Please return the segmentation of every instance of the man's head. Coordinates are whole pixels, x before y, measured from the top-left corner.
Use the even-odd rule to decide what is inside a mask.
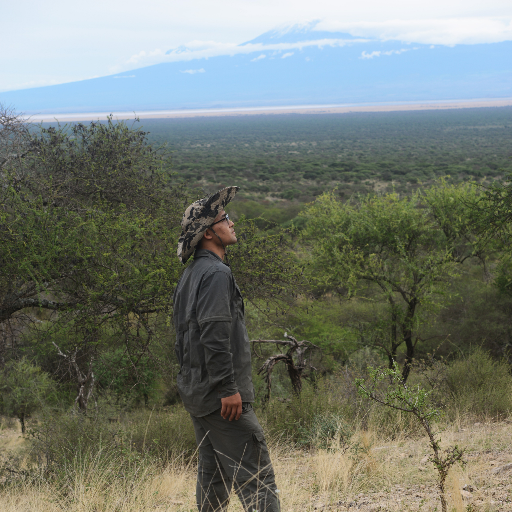
[[[199,243],[209,245],[218,243],[221,248],[236,243],[236,237],[233,227],[233,222],[228,219],[224,219],[225,213],[224,209],[229,202],[233,199],[239,188],[235,186],[223,189],[212,195],[199,200],[191,204],[184,213],[181,225],[182,227],[182,232],[178,242],[178,248],[177,253],[180,260],[185,263],[195,250]],[[225,254],[223,249],[221,258]],[[212,241],[215,238],[217,242]]]
[[[234,245],[237,241],[236,234],[234,228],[234,222],[229,217],[224,210],[220,210],[214,221],[208,229],[204,233],[203,237],[198,244],[198,248],[206,249],[211,251],[223,258],[225,253],[225,248],[229,245]]]

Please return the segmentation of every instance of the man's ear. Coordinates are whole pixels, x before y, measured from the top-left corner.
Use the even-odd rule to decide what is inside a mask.
[[[204,234],[203,237],[203,239],[211,240],[213,237],[213,235],[209,229],[207,229]]]

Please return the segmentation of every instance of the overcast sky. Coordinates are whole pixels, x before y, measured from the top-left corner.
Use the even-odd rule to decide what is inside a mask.
[[[317,29],[348,32],[360,37],[374,37],[432,44],[484,43],[512,40],[512,0],[431,0],[419,2],[412,0],[248,0],[89,0],[80,3],[67,0],[0,0],[0,17],[3,21],[0,33],[0,91],[4,91],[79,80],[121,72],[167,60],[165,51],[183,45],[198,50],[197,56],[232,54],[238,45],[276,27],[320,19]]]

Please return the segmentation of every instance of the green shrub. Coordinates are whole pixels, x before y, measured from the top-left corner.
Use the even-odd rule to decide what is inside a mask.
[[[31,458],[37,466],[44,467],[51,473],[62,469],[75,461],[90,457],[109,459],[115,457],[124,464],[130,464],[147,458],[162,464],[180,458],[188,459],[194,454],[196,447],[193,427],[189,415],[180,405],[169,411],[164,410],[158,411],[140,410],[115,418],[99,415],[95,417],[84,417],[78,414],[47,414],[31,432],[32,441]]]
[[[155,411],[139,410],[129,415],[130,421],[127,427],[127,434],[130,438],[133,448],[140,453],[145,453],[164,461],[172,460],[182,456],[188,458],[197,450],[193,425],[189,415],[181,405],[172,407],[172,412],[164,410]]]
[[[324,379],[318,383],[316,389],[307,382],[303,382],[303,389],[300,397],[293,396],[287,399],[273,397],[264,409],[257,411],[258,417],[270,435],[284,437],[291,442],[303,444],[308,440],[312,440],[317,432],[320,418],[337,417],[340,421],[344,418],[353,417],[353,407],[346,401],[338,401],[335,393],[333,393],[328,382]]]
[[[468,356],[455,361],[447,368],[446,383],[448,394],[449,413],[452,417],[456,411],[464,415],[468,414],[478,417],[503,417],[512,412],[512,378],[509,365],[503,360],[497,361],[492,359],[490,355],[479,347]]]
[[[279,437],[296,445],[321,448],[328,448],[332,445],[347,444],[353,432],[360,430],[372,430],[390,438],[421,435],[421,428],[413,418],[398,411],[383,408],[362,397],[358,396],[355,381],[355,377],[365,377],[366,373],[355,367],[345,366],[337,370],[334,374],[321,377],[316,383],[316,387],[307,382],[303,382],[303,389],[300,398],[291,394],[286,398],[274,396],[266,406],[257,409],[257,415],[265,430],[273,437]]]
[[[353,432],[352,428],[348,424],[343,416],[338,413],[322,414],[314,416],[310,425],[298,428],[300,435],[298,439],[298,444],[304,446],[312,446],[322,449],[336,449],[348,445]]]
[[[104,352],[94,364],[93,368],[97,377],[97,385],[100,393],[109,390],[113,392],[118,400],[122,400],[128,403],[143,403],[147,405],[149,400],[155,400],[161,397],[159,391],[158,387],[161,376],[157,366],[154,360],[145,355],[138,358],[137,367],[137,372],[133,372],[133,362],[125,349],[117,349],[112,351]]]
[[[50,399],[56,388],[55,382],[51,379],[50,375],[45,372],[38,366],[31,364],[26,358],[19,360],[12,360],[7,363],[0,375],[0,412],[6,415],[15,415],[20,421],[22,429],[22,433],[25,433],[25,418],[29,416],[36,410],[41,407]]]

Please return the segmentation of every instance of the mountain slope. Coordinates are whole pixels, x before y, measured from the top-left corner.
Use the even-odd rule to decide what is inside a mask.
[[[115,75],[60,85],[0,93],[0,102],[13,105],[19,110],[27,112],[74,112],[103,110],[126,110],[194,108],[346,103],[391,102],[510,97],[512,93],[512,71],[509,62],[512,51],[512,41],[479,45],[434,46],[354,38],[348,34],[316,32],[305,26],[291,29],[271,31],[240,46],[245,53],[175,62],[168,62]],[[175,52],[190,52],[186,47],[180,47]]]

